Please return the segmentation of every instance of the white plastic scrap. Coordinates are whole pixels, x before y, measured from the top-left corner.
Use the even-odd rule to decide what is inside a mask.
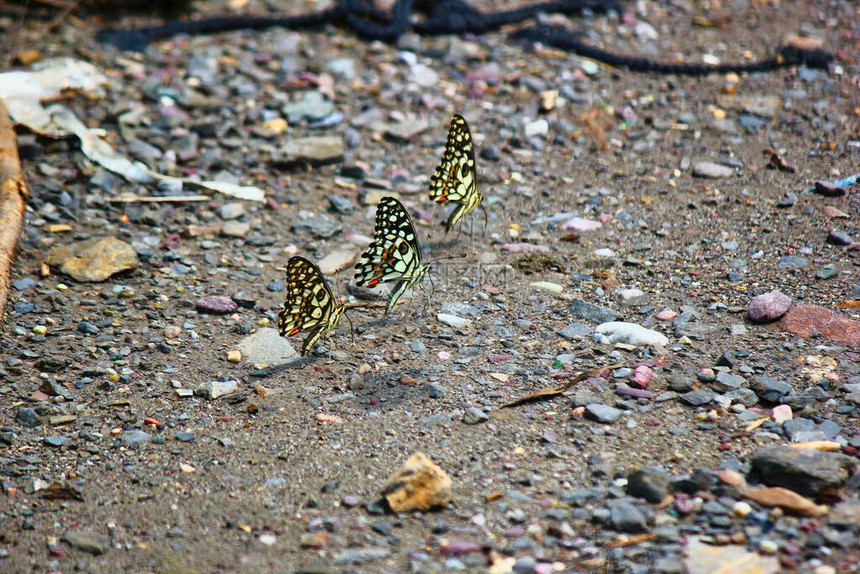
[[[119,154],[105,141],[101,130],[89,128],[68,108],[56,104],[46,108],[42,106],[41,100],[56,97],[65,89],[80,89],[99,96],[105,95],[102,86],[109,83],[109,79],[90,63],[67,58],[42,61],[30,71],[17,71],[0,73],[0,96],[7,108],[11,119],[39,133],[53,137],[65,137],[73,135],[80,139],[82,152],[90,159],[106,169],[119,174],[134,183],[152,183],[156,181],[173,181],[192,188],[204,188],[240,199],[261,202],[265,201],[264,190],[254,186],[244,186],[222,181],[198,181],[187,178],[177,178],[155,172],[141,162],[129,159]]]
[[[606,344],[623,343],[636,346],[644,346],[655,345],[664,346],[668,344],[668,338],[656,331],[644,327],[638,324],[623,322],[607,322],[596,327],[594,336],[594,340]]]

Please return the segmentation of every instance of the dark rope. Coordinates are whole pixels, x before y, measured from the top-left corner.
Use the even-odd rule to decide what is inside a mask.
[[[140,50],[153,40],[180,34],[206,34],[238,29],[258,30],[274,27],[305,29],[329,24],[343,26],[363,38],[393,43],[410,30],[426,35],[459,34],[482,34],[500,27],[534,18],[540,13],[580,13],[585,10],[596,12],[624,12],[620,0],[553,0],[497,13],[483,13],[461,0],[396,0],[390,14],[376,8],[370,0],[339,0],[335,7],[316,13],[286,17],[229,17],[170,23],[158,26],[129,30],[104,30],[98,34],[99,41],[113,44],[123,50]],[[527,44],[539,44],[564,50],[617,67],[633,71],[685,75],[698,75],[771,71],[780,68],[800,65],[826,69],[833,60],[831,55],[821,50],[809,50],[791,46],[781,47],[776,56],[758,62],[714,65],[685,63],[671,64],[609,52],[579,40],[563,27],[536,26],[519,30],[511,38]],[[413,22],[411,17],[414,9],[424,13],[425,19]]]
[[[511,38],[529,44],[539,43],[545,46],[557,48],[599,61],[614,67],[625,68],[631,71],[684,75],[706,75],[712,73],[724,74],[729,73],[746,73],[770,71],[784,67],[800,65],[817,68],[827,68],[833,59],[831,55],[821,50],[809,50],[787,45],[779,49],[778,56],[756,62],[737,64],[718,64],[714,65],[687,63],[664,63],[651,60],[612,53],[580,41],[563,28],[548,26],[539,26],[519,30]]]

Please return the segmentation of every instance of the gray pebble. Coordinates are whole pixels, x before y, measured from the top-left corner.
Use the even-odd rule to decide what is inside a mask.
[[[616,316],[611,310],[588,303],[580,299],[574,299],[570,304],[569,309],[573,317],[590,323],[599,324],[615,321]]]
[[[815,497],[827,490],[838,490],[850,474],[845,469],[855,469],[857,463],[855,458],[838,453],[820,451],[813,449],[799,449],[782,446],[760,449],[750,460],[751,467],[750,474],[755,478],[770,486],[783,486],[804,496]]]
[[[609,502],[610,516],[610,520],[613,528],[622,532],[634,533],[647,531],[647,517],[637,506],[630,502],[622,499],[623,500],[614,500]]]
[[[121,439],[123,444],[128,447],[135,448],[142,446],[150,442],[153,438],[147,433],[140,430],[129,430],[123,432],[121,435]]]
[[[847,233],[840,231],[830,231],[826,239],[826,242],[833,245],[843,246],[852,243],[852,239]]]
[[[809,264],[808,259],[803,257],[797,256],[785,256],[780,258],[778,262],[778,266],[784,268],[806,268]]]
[[[579,322],[575,322],[564,327],[558,331],[559,335],[566,339],[585,338],[589,336],[592,332],[592,330],[589,326]]]
[[[462,422],[469,425],[473,425],[488,421],[489,419],[489,415],[479,408],[474,406],[467,408],[463,416]]]
[[[447,392],[447,388],[441,385],[433,383],[425,384],[425,389],[427,393],[430,398],[440,398],[444,396]]]
[[[643,469],[635,470],[628,475],[627,494],[639,498],[643,498],[649,502],[654,503],[658,503],[662,501],[668,493],[671,481],[671,477],[667,471],[661,467],[657,466],[648,466]]]
[[[828,264],[819,269],[816,273],[816,278],[823,280],[830,279],[838,275],[839,271],[837,266],[834,264]]]
[[[585,415],[592,420],[609,424],[616,422],[620,417],[623,411],[619,409],[606,405],[597,403],[593,403],[585,407]]]
[[[686,393],[681,396],[681,401],[692,406],[701,406],[709,404],[713,400],[716,395],[714,391],[706,387],[702,387],[702,388]]]

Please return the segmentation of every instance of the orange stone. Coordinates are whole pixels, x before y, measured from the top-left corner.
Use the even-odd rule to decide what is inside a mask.
[[[815,333],[819,333],[824,337],[832,341],[844,344],[860,345],[860,321],[848,318],[838,314],[824,307],[813,305],[800,305],[790,309],[777,325],[784,330],[805,338]]]
[[[445,505],[450,501],[452,482],[450,478],[442,468],[435,464],[425,455],[421,453],[414,453],[404,464],[387,482],[383,487],[381,493],[393,512],[409,512],[414,510],[427,511],[433,508]]]

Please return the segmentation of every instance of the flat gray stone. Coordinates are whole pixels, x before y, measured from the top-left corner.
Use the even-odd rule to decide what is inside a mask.
[[[610,424],[616,422],[620,417],[623,412],[619,409],[606,405],[598,403],[594,403],[586,406],[585,411],[585,416],[593,420],[603,423]]]
[[[110,547],[110,543],[107,537],[91,532],[74,530],[70,530],[63,533],[62,540],[74,548],[93,555],[101,555],[107,552]]]
[[[701,406],[709,404],[713,400],[716,395],[714,391],[706,387],[703,387],[696,390],[681,395],[681,401],[692,406]]]
[[[280,336],[277,330],[272,328],[260,328],[257,332],[243,339],[238,345],[244,361],[253,365],[262,364],[277,366],[299,361],[301,358],[286,338]]]
[[[750,475],[768,486],[782,486],[805,496],[816,497],[827,489],[839,489],[849,477],[857,471],[858,463],[856,459],[839,453],[817,451],[819,450],[778,446],[761,449],[752,457]]]
[[[569,309],[573,317],[589,323],[600,324],[615,321],[616,315],[610,310],[584,301],[580,299],[574,299],[570,304]]]

